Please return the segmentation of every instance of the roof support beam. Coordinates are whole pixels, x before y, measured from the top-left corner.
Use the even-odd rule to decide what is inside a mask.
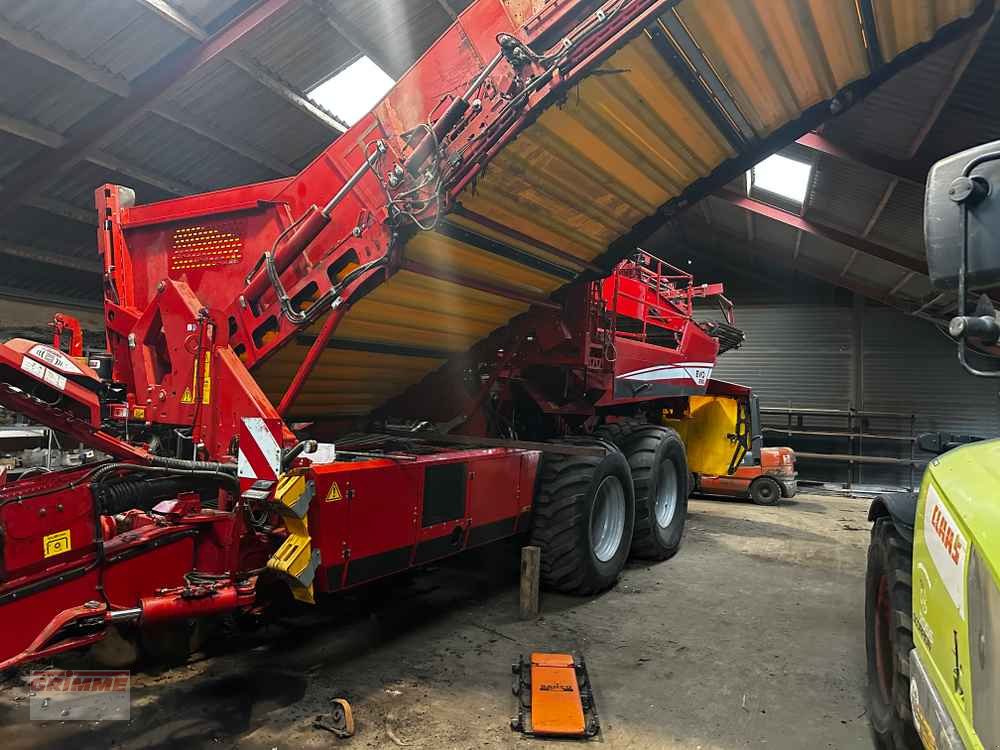
[[[814,132],[809,132],[799,138],[795,141],[800,145],[838,159],[860,165],[883,173],[900,180],[904,180],[921,185],[925,184],[927,173],[926,169],[911,162],[892,159],[881,155],[853,148],[844,147],[834,143],[821,134]]]
[[[95,253],[92,260],[56,252],[48,251],[3,240],[0,243],[0,255],[33,262],[38,262],[79,272],[99,274],[101,270]]]
[[[793,227],[801,231],[836,242],[850,248],[884,260],[905,269],[927,275],[927,266],[925,261],[835,228],[807,220],[798,215],[728,190],[722,190],[717,195],[744,210]]]
[[[846,289],[888,306],[896,308],[908,313],[912,313],[912,305],[908,305],[898,298],[894,298],[883,290],[868,285],[856,278],[841,277],[837,271],[800,256],[793,266],[786,266],[790,272],[800,272],[831,285]],[[696,247],[708,258],[714,260],[717,255],[736,264],[741,263],[740,256],[744,256],[742,262],[746,262],[745,258],[749,256],[751,250],[744,241],[725,231],[711,249],[699,243]],[[771,248],[764,248],[771,257],[780,255]]]
[[[914,278],[915,274],[912,272],[906,272],[900,279],[889,291],[889,295],[893,296],[898,293],[900,289],[901,289]]]
[[[347,132],[347,125],[314,103],[304,94],[296,90],[258,62],[235,49],[228,49],[222,54],[227,60],[243,70],[260,83],[287,101],[301,111],[337,132]],[[200,42],[205,42],[211,37],[210,32],[191,19],[187,17],[165,0],[135,0],[184,33]]]
[[[87,156],[87,160],[104,168],[119,173],[124,174],[172,194],[185,195],[198,192],[200,188],[151,170],[141,167],[107,152],[99,150],[95,150]]]
[[[290,176],[298,171],[291,165],[237,136],[214,127],[197,121],[180,107],[163,101],[151,108],[155,114],[218,144],[235,153],[273,171],[282,176]]]
[[[987,32],[992,24],[992,21],[987,21],[981,25],[970,34],[966,45],[960,58],[952,71],[951,77],[946,85],[939,95],[927,119],[916,135],[907,152],[911,158],[916,155],[939,118],[944,108],[979,48]]]
[[[82,59],[31,31],[19,28],[0,17],[0,39],[19,49],[67,71],[109,92],[123,98],[129,97],[132,88],[125,79]]]
[[[880,199],[868,221],[863,229],[861,236],[866,237],[871,233],[899,183],[899,179],[893,178],[887,185]]]
[[[394,79],[398,79],[405,71],[400,65],[392,60],[367,34],[352,23],[335,7],[325,0],[309,0],[310,4],[318,11],[329,26],[352,45],[358,52],[366,56]]]
[[[98,225],[97,213],[96,209],[86,210],[75,205],[62,201],[49,198],[38,197],[30,201],[28,205],[71,220],[94,226]]]
[[[0,113],[0,131],[6,132],[27,140],[52,148],[59,148],[65,145],[66,139],[62,134],[27,121],[16,118]]]
[[[232,47],[287,6],[293,0],[262,0],[255,7],[230,22],[199,46],[184,46],[169,55],[132,82],[132,93],[129,98],[113,102],[92,112],[74,127],[74,135],[60,148],[51,150],[27,160],[5,176],[4,186],[0,193],[0,215],[15,209],[18,204],[36,199],[43,188],[57,181],[80,161],[117,135],[134,126],[148,108],[159,101],[179,80],[226,54]]]
[[[130,176],[171,193],[186,194],[197,188],[163,175],[158,174],[102,151],[95,151],[87,157],[89,161],[98,165]],[[55,149],[63,147],[66,143],[66,138],[61,134],[26,121],[0,114],[0,130]],[[96,224],[96,214],[65,202],[38,196],[26,202],[30,205],[70,219],[89,224]],[[220,136],[217,141],[232,148],[232,143],[224,143]],[[289,165],[285,174],[295,172]]]
[[[292,166],[284,163],[243,142],[239,138],[225,134],[207,127],[192,124],[179,109],[170,105],[156,106],[153,110],[162,117],[183,126],[283,175],[293,174],[295,170]],[[157,174],[101,151],[97,151],[87,157],[93,163],[134,177],[172,193],[184,194],[193,190],[192,186],[181,188],[185,183]],[[66,138],[61,134],[26,121],[0,114],[0,130],[55,149],[60,148],[66,144]],[[68,203],[53,211],[60,203],[39,197],[30,201],[33,205],[65,216],[72,207]]]

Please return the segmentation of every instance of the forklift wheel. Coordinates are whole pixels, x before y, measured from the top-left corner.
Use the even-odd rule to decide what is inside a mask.
[[[759,477],[752,482],[749,490],[750,498],[755,504],[763,506],[772,506],[777,504],[781,497],[781,489],[778,483],[773,479],[766,477]]]

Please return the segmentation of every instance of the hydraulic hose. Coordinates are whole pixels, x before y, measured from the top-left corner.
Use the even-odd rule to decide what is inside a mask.
[[[99,503],[102,515],[115,515],[129,510],[136,509],[147,511],[152,509],[159,501],[175,496],[180,492],[205,489],[211,481],[193,483],[189,477],[159,477],[155,478],[128,478],[117,481],[111,481],[94,486],[95,500]]]
[[[240,490],[239,482],[234,474],[208,467],[229,467],[231,464],[219,464],[202,461],[186,461],[179,459],[165,459],[161,458],[156,459],[169,461],[174,468],[123,463],[106,464],[91,475],[94,488],[94,497],[104,514],[113,514],[136,508],[150,509],[161,498],[187,490],[202,487],[206,483],[225,486],[233,494],[238,495]],[[156,478],[148,477],[111,479],[107,476],[120,471],[131,472],[135,474],[157,474]],[[206,468],[189,468],[195,466]]]
[[[218,472],[235,474],[237,470],[237,465],[231,463],[209,462],[181,459],[168,457],[154,456],[150,460],[150,465],[160,467],[173,469],[181,471]]]

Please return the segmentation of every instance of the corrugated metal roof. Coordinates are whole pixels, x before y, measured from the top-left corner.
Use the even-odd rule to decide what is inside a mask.
[[[883,173],[849,162],[824,156],[818,160],[813,179],[813,188],[808,201],[807,218],[835,225],[856,234],[863,233],[891,179]]]
[[[0,181],[2,181],[3,175],[15,168],[21,162],[34,156],[43,151],[46,147],[0,131]]]
[[[969,63],[970,46],[979,40],[975,32],[943,48],[900,74],[824,126],[821,134],[834,144],[856,153],[888,157],[913,166],[903,174],[919,174],[940,157],[1000,136],[1000,100],[989,95],[1000,72],[1000,26],[993,24]],[[823,154],[818,157],[803,212],[808,220],[872,242],[921,262],[924,258],[923,229],[923,186],[857,162]],[[927,279],[919,273],[910,275],[906,268],[804,232],[798,255],[821,277],[913,308],[933,294]],[[713,225],[705,224],[703,211],[691,211],[685,221],[689,231],[708,236],[721,228],[738,242],[746,241],[747,213],[722,201],[712,199],[709,210]],[[774,261],[788,263],[794,252],[797,232],[774,235],[768,227],[769,221],[754,216],[755,248],[770,250]],[[908,36],[919,36],[930,17],[926,6],[893,4],[896,31],[908,24]],[[927,139],[915,158],[909,159],[925,134]],[[915,14],[904,25],[900,13],[905,12]],[[930,120],[941,111],[933,128]],[[801,158],[786,149],[784,155]],[[962,64],[969,64],[959,78]]]
[[[240,0],[172,0],[172,5],[188,17],[198,22],[204,27],[216,20],[234,6],[239,4]]]
[[[987,142],[1000,139],[1000,98],[995,94],[997,83],[1000,78],[1000,25],[995,20],[941,112],[917,156],[918,162],[929,164],[949,154]]]
[[[90,258],[97,265],[97,255],[94,246],[95,228],[61,217],[31,206],[20,206],[0,227],[0,237],[25,245],[39,245],[55,252],[65,251],[67,255]],[[44,237],[40,240],[39,227],[44,227]]]
[[[436,40],[452,20],[436,0],[381,0],[374,2],[367,0],[335,0],[336,7],[355,27],[366,30],[370,39],[399,70],[406,70]],[[466,0],[454,3],[456,9],[464,8],[470,3]]]
[[[210,154],[203,151],[202,139],[190,130],[174,127],[154,114],[149,113],[139,122],[111,144],[107,150],[131,163],[158,173],[183,176],[183,182],[191,186],[192,191],[206,191],[234,185],[273,179],[276,175],[271,171],[225,148],[216,148]]]
[[[356,59],[361,53],[351,42],[335,30],[311,2],[302,2],[291,6],[264,27],[257,29],[240,42],[238,48],[272,70],[280,71],[283,79],[302,90],[307,90]]]
[[[807,12],[792,0],[751,0],[733,5],[741,33],[736,43],[719,45],[726,28],[708,7],[685,2],[681,14],[689,29],[701,36],[722,77],[757,130],[763,134],[789,113],[830,94],[832,81],[839,85],[867,72],[867,62],[854,32],[854,0],[810,4]],[[399,69],[407,68],[440,34],[451,20],[437,0],[313,0],[293,4],[247,38],[238,49],[293,86],[305,90],[362,53],[323,19],[315,4],[324,2],[355,27]],[[133,80],[191,38],[137,0],[0,0],[0,17],[123,80]],[[336,134],[228,61],[217,60],[183,80],[170,91],[170,101],[198,123],[229,134],[298,169],[306,165]],[[961,40],[911,68],[830,124],[826,132],[831,139],[893,156],[905,155],[945,88],[966,46]],[[152,114],[105,146],[107,152],[197,190],[273,178],[276,173],[202,135]],[[0,71],[17,71],[0,85],[0,112],[69,135],[86,115],[114,100],[115,95],[60,68],[0,41]],[[1000,137],[1000,104],[987,94],[1000,68],[1000,31],[992,30],[919,155],[957,150],[948,133],[959,133],[957,141]],[[818,162],[807,203],[807,217],[857,232],[865,226],[888,181],[883,175],[822,156]],[[909,5],[877,0],[881,31],[892,28],[893,42],[884,44],[887,54],[918,39],[945,18],[970,9],[972,0],[949,0]],[[141,203],[171,197],[169,192],[83,161],[43,194],[91,211],[95,186],[112,180],[136,188]],[[920,203],[906,185],[899,185],[870,237],[922,258]],[[786,259],[793,255],[797,232],[760,217],[754,219],[754,247],[763,259],[770,247]],[[205,28],[249,2],[245,0],[170,0],[174,7]],[[0,177],[45,147],[0,132]],[[712,200],[708,209],[716,229],[746,240],[745,213],[724,201]],[[842,32],[837,44],[787,31],[786,20],[805,16]],[[34,233],[39,244],[59,245],[73,234],[44,214]],[[812,259],[840,271],[845,252],[818,253],[815,237],[807,239]],[[902,273],[892,265],[884,275],[877,264],[869,282],[892,288]],[[917,277],[899,289],[899,294],[916,299],[926,283]],[[753,66],[741,63],[742,56],[755,49],[763,50]],[[788,65],[802,54],[824,65]],[[471,0],[450,0],[450,5],[460,12]],[[92,237],[92,227],[80,223],[78,235]],[[926,16],[930,5],[941,9],[941,19]],[[805,151],[793,146],[782,152],[800,158]],[[23,236],[23,226],[17,223],[12,233]],[[842,16],[844,24],[828,23]]]
[[[89,113],[109,100],[113,96],[97,86],[85,81],[54,65],[0,41],[0,71],[4,71],[3,84],[0,88],[0,110],[6,114],[58,132],[64,132]]]
[[[168,25],[138,3],[127,0],[87,0],[85,7],[75,0],[47,0],[43,2],[25,2],[21,0],[0,0],[0,16],[19,28],[35,32],[53,44],[126,80],[133,80],[186,40],[181,32]]]
[[[291,163],[304,159],[309,161],[335,137],[330,129],[292,106],[278,95],[263,86],[244,71],[225,61],[217,61],[198,71],[172,90],[170,99],[190,113],[195,120],[213,124]],[[197,153],[204,153],[219,147],[204,139]]]
[[[916,258],[925,258],[925,251],[923,237],[923,208],[924,190],[922,186],[902,181],[895,188],[878,221],[873,228],[870,236],[872,240],[891,248],[899,249]]]
[[[865,99],[825,126],[824,132],[831,140],[897,159],[911,158],[914,144],[934,111],[939,99],[951,81],[957,64],[968,46],[968,41],[963,39],[954,42],[909,68],[877,89]]]
[[[94,191],[101,185],[107,182],[129,186],[135,190],[138,201],[145,202],[169,199],[174,196],[160,188],[145,183],[132,177],[110,170],[88,162],[83,162],[78,165],[62,180],[50,187],[46,194],[49,197],[94,210]]]
[[[900,278],[902,271],[895,265],[870,255],[858,253],[851,262],[845,275],[848,282],[856,282],[860,285],[867,285],[882,289],[891,288]]]

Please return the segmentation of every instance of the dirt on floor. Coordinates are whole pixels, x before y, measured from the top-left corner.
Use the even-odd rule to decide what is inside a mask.
[[[0,688],[0,745],[6,748],[263,748],[557,748],[564,750],[573,743],[532,740],[512,732],[511,663],[530,650],[577,650],[586,655],[602,726],[599,742],[610,748],[701,750],[753,747],[774,749],[871,748],[864,705],[863,581],[868,531],[866,500],[804,495],[773,508],[732,501],[692,500],[684,545],[674,560],[654,565],[630,564],[615,589],[591,599],[545,594],[540,618],[524,622],[517,617],[517,550],[501,544],[420,573],[328,601],[316,610],[257,632],[219,635],[184,667],[133,675],[131,720],[127,722],[30,722],[24,673],[8,675]],[[358,733],[347,741],[313,725],[339,696],[352,703]]]

